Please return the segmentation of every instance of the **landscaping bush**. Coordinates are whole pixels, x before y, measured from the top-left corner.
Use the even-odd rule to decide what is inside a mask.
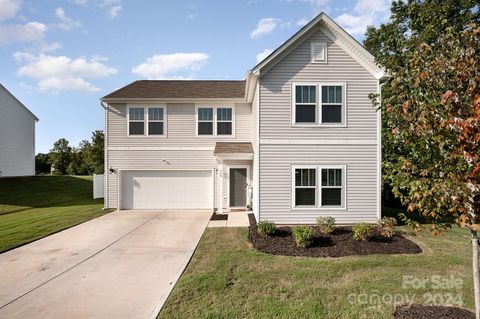
[[[321,232],[327,234],[331,234],[334,230],[336,226],[335,225],[335,218],[330,216],[321,216],[317,218],[317,224]]]
[[[361,222],[363,223],[358,223],[353,225],[352,229],[353,235],[353,239],[360,241],[366,241],[372,234],[374,227],[374,225]]]
[[[390,239],[393,237],[394,233],[394,226],[397,225],[397,221],[395,218],[391,217],[383,217],[379,222],[377,228],[380,236],[386,239]]]
[[[309,226],[293,226],[292,229],[292,234],[294,238],[297,245],[301,247],[306,248],[310,247],[313,243],[314,239],[314,233],[311,227]]]
[[[264,235],[270,236],[274,235],[276,230],[276,226],[273,222],[267,221],[260,221],[257,225],[257,230],[259,234]]]

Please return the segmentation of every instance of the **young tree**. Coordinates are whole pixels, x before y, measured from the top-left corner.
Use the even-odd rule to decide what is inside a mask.
[[[104,132],[100,130],[92,132],[92,139],[90,151],[90,160],[92,169],[92,173],[97,174],[104,174]]]
[[[50,173],[51,169],[51,167],[49,161],[49,154],[39,153],[35,156],[35,168],[36,174],[47,173],[47,174]]]
[[[72,155],[72,149],[69,145],[69,143],[66,139],[62,138],[55,142],[53,147],[50,151],[49,157],[50,159],[50,164],[54,165],[55,170],[54,173],[62,175],[66,175],[68,166],[70,163]]]

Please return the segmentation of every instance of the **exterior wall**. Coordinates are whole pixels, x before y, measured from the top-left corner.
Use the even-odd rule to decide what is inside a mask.
[[[35,148],[34,144],[35,138],[35,120],[30,112],[20,103],[0,86],[0,177],[11,176],[24,176],[35,175]]]
[[[196,126],[195,103],[167,103],[167,137],[135,137],[127,136],[127,104],[116,104],[110,105],[107,114],[107,160],[106,169],[113,168],[117,170],[156,169],[201,169],[216,170],[218,166],[216,158],[213,153],[216,141],[223,141],[251,142],[252,117],[250,104],[236,103],[235,108],[235,137],[197,137],[195,132]],[[116,173],[107,173],[107,197],[106,204],[108,208],[117,208],[118,177]],[[218,209],[218,176],[214,173],[214,207]]]
[[[375,222],[379,216],[378,201],[378,115],[371,105],[368,94],[377,92],[377,80],[336,44],[317,29],[277,64],[260,77],[260,83],[260,179],[260,220],[268,219],[278,223],[314,223],[317,216],[324,215],[334,216],[338,222],[348,224],[360,221]],[[346,187],[347,209],[343,211],[335,210],[291,210],[292,184],[291,178],[292,166],[297,164],[331,165],[338,164],[347,164]],[[347,127],[293,127],[291,122],[292,102],[291,92],[292,82],[346,82]],[[328,49],[328,64],[310,63],[310,44],[312,42],[326,42]]]
[[[259,187],[259,138],[259,112],[260,96],[259,87],[258,82],[253,99],[252,108],[252,117],[253,121],[252,132],[252,144],[254,155],[252,166],[252,185],[253,189],[252,200],[252,210],[255,217],[258,222],[259,220],[259,215],[260,205],[259,196],[260,192]]]

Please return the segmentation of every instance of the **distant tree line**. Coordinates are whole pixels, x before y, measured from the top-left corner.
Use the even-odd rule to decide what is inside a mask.
[[[82,175],[103,174],[104,170],[104,133],[100,129],[92,133],[91,141],[82,140],[77,147],[70,146],[69,141],[64,138],[61,138],[55,142],[49,153],[40,153],[35,156],[35,166],[37,174],[51,173],[59,175]]]

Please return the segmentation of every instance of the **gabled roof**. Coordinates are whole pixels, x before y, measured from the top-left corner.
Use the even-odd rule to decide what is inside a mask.
[[[4,91],[11,97],[22,107],[32,116],[34,120],[38,122],[39,120],[23,103],[19,100],[8,90],[1,84],[0,83],[0,88]]]
[[[140,80],[127,85],[103,97],[102,100],[107,99],[155,99],[159,98],[168,99],[176,99],[203,98],[207,99],[226,98],[236,98],[243,99],[245,96],[245,80],[156,80]]]
[[[384,70],[376,64],[373,55],[366,50],[363,46],[329,17],[325,13],[321,12],[312,20],[291,37],[262,61],[257,64],[250,72],[259,76],[263,71],[272,67],[277,63],[292,49],[302,42],[305,35],[309,35],[320,27],[323,33],[343,49],[355,60],[377,79],[385,78]]]

